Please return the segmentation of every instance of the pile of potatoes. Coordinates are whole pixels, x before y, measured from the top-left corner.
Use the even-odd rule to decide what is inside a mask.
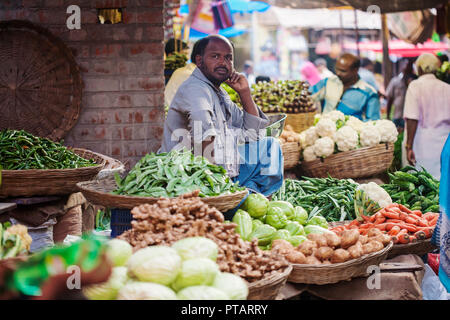
[[[364,255],[382,250],[391,240],[390,236],[382,233],[379,229],[373,228],[365,235],[360,235],[358,230],[354,229],[344,231],[338,235],[333,232],[329,232],[322,234],[308,234],[307,239],[297,247],[292,246],[290,242],[280,239],[274,240],[272,244],[272,249],[284,255],[289,262],[297,264],[325,265],[329,264],[340,263],[359,258]]]
[[[279,137],[280,143],[293,142],[300,142],[300,135],[294,131],[294,130],[291,125],[285,125],[284,129]]]

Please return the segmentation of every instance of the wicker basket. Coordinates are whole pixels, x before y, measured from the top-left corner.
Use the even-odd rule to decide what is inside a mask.
[[[95,180],[99,180],[106,179],[113,177],[115,173],[121,174],[125,171],[125,167],[123,163],[120,161],[102,154],[96,153],[99,156],[105,160],[105,164],[103,168],[97,175],[95,179]]]
[[[420,256],[424,255],[431,252],[436,248],[431,242],[431,238],[423,240],[420,240],[416,242],[407,244],[395,244],[388,254],[388,258],[391,258],[399,255],[410,254],[414,254]]]
[[[285,122],[285,126],[289,125],[293,128],[295,132],[299,133],[307,129],[312,126],[313,126],[314,122],[314,116],[315,116],[317,112],[313,111],[314,112],[298,113],[291,113],[287,114],[287,117]]]
[[[38,196],[61,195],[70,194],[78,190],[76,186],[77,182],[92,180],[104,166],[104,160],[95,153],[85,149],[75,148],[73,151],[85,159],[94,159],[98,165],[88,167],[84,167],[73,169],[41,169],[19,170],[2,170],[2,183],[0,187],[0,197],[25,197]]]
[[[293,269],[288,279],[289,282],[308,284],[315,284],[320,285],[336,283],[340,281],[349,280],[356,277],[367,275],[367,268],[372,265],[379,265],[387,256],[393,245],[391,241],[386,247],[380,251],[368,254],[356,259],[350,260],[343,263],[338,263],[327,265],[317,265],[297,264],[293,264]]]
[[[266,279],[264,279],[248,284],[249,292],[247,300],[275,300],[286,282],[293,269],[291,265],[289,265],[284,272],[274,275]]]
[[[318,159],[313,161],[301,162],[302,175],[313,177],[328,177],[328,174],[337,179],[352,178],[360,178],[373,176],[387,170],[391,165],[394,155],[394,144],[390,143],[385,143],[372,147],[361,148],[345,152],[340,152],[329,156],[324,159]]]
[[[95,204],[110,208],[125,209],[131,209],[144,203],[152,204],[158,201],[159,198],[118,195],[109,193],[118,187],[117,186],[115,181],[113,179],[88,181],[78,183],[77,186],[87,200],[92,203]],[[247,194],[248,190],[244,190],[235,193],[212,197],[207,197],[201,198],[203,202],[218,209],[220,212],[225,212],[236,207]]]
[[[299,164],[301,149],[300,144],[297,142],[285,142],[287,143],[282,143],[281,146],[282,151],[284,160],[284,169],[290,169],[295,167]]]
[[[70,48],[59,38],[46,29],[28,21],[13,20],[0,22],[0,61],[5,62],[0,65],[0,108],[2,112],[0,119],[0,129],[10,129],[25,130],[37,136],[44,137],[57,141],[63,138],[68,131],[76,124],[81,109],[82,91],[83,85],[81,73]]]

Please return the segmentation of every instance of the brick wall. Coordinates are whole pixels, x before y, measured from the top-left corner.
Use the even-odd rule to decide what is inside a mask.
[[[81,69],[84,85],[81,114],[76,125],[65,137],[65,145],[87,148],[111,156],[124,162],[130,167],[147,152],[155,151],[159,148],[163,132],[164,108],[163,42],[164,38],[163,17],[163,0],[0,0],[0,20],[22,19],[31,21],[47,28],[62,39],[73,50],[75,58]],[[124,23],[104,25],[97,23],[97,8],[124,7],[123,15]],[[66,12],[68,5],[78,5],[81,9],[81,30],[69,30],[66,25],[66,21],[69,16]]]

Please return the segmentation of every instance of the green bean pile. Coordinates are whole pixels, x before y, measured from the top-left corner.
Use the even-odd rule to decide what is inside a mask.
[[[86,167],[96,165],[94,159],[88,160],[81,157],[61,144],[50,140],[46,138],[37,137],[23,130],[11,130],[8,129],[0,131],[0,165],[5,170],[47,169],[64,169]]]
[[[272,200],[278,200],[290,202],[293,206],[301,206],[309,212],[322,215],[328,221],[338,221],[351,220],[356,219],[354,207],[354,197],[355,191],[358,185],[352,181],[347,179],[321,178],[317,178],[301,177],[305,180],[296,180],[286,179],[280,189],[272,195]]]
[[[233,193],[245,189],[232,181],[223,167],[211,164],[205,157],[196,157],[189,151],[178,151],[174,150],[170,152],[158,154],[152,153],[145,156],[136,164],[123,180],[116,173],[115,177],[118,188],[111,193],[115,194],[151,197],[175,197],[196,190],[200,190],[199,196],[202,197]]]

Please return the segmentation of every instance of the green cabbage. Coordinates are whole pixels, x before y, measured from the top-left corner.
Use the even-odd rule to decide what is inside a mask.
[[[120,289],[116,300],[177,300],[177,296],[173,290],[163,285],[155,283],[147,282],[130,282]]]
[[[91,300],[115,300],[119,291],[126,283],[128,279],[127,274],[127,267],[114,267],[108,281],[100,284],[91,285],[87,286],[82,289],[83,293],[86,297]]]
[[[177,292],[187,287],[192,286],[205,285],[207,286],[212,284],[215,278],[220,271],[218,265],[214,262],[207,258],[197,258],[184,261],[182,264],[181,270],[177,277],[171,286]]]
[[[290,203],[286,201],[272,201],[271,203],[270,201],[269,207],[277,207],[281,209],[288,219],[289,219],[294,216],[295,211],[293,205]]]
[[[257,193],[253,193],[248,196],[244,203],[242,208],[245,208],[252,218],[256,218],[263,217],[266,213],[268,209],[269,205],[269,201],[264,195]]]
[[[326,229],[328,229],[328,223],[326,219],[322,216],[317,215],[317,216],[312,217],[307,223],[309,225],[316,225],[322,227]]]
[[[280,208],[276,207],[270,207],[267,213],[266,218],[266,224],[268,224],[272,226],[277,229],[281,229],[287,225],[288,220],[286,216]]]
[[[216,288],[208,286],[200,285],[202,286],[194,286],[188,287],[180,291],[177,295],[178,299],[183,300],[228,300],[230,299],[226,293]]]
[[[218,247],[216,243],[212,240],[204,237],[190,237],[188,238],[182,239],[174,243],[171,247],[176,250],[183,260],[186,260],[196,258],[208,258],[212,260],[212,261],[216,261],[218,253]]]
[[[291,218],[292,221],[296,221],[300,223],[301,225],[305,225],[307,222],[308,218],[308,214],[306,210],[302,207],[300,206],[296,206],[294,210],[294,214]]]
[[[123,240],[117,239],[113,239],[107,242],[107,247],[106,251],[107,255],[112,262],[114,266],[124,266],[133,253],[132,246],[127,242]]]
[[[228,295],[231,300],[246,300],[249,292],[247,284],[243,279],[236,275],[231,273],[222,272],[217,275],[212,285],[214,287],[224,292]]]
[[[153,282],[165,285],[168,285],[174,281],[178,274],[181,268],[182,260],[175,249],[163,246],[153,246],[141,249],[140,249],[131,256],[127,264],[130,276],[135,277],[139,280]]]

